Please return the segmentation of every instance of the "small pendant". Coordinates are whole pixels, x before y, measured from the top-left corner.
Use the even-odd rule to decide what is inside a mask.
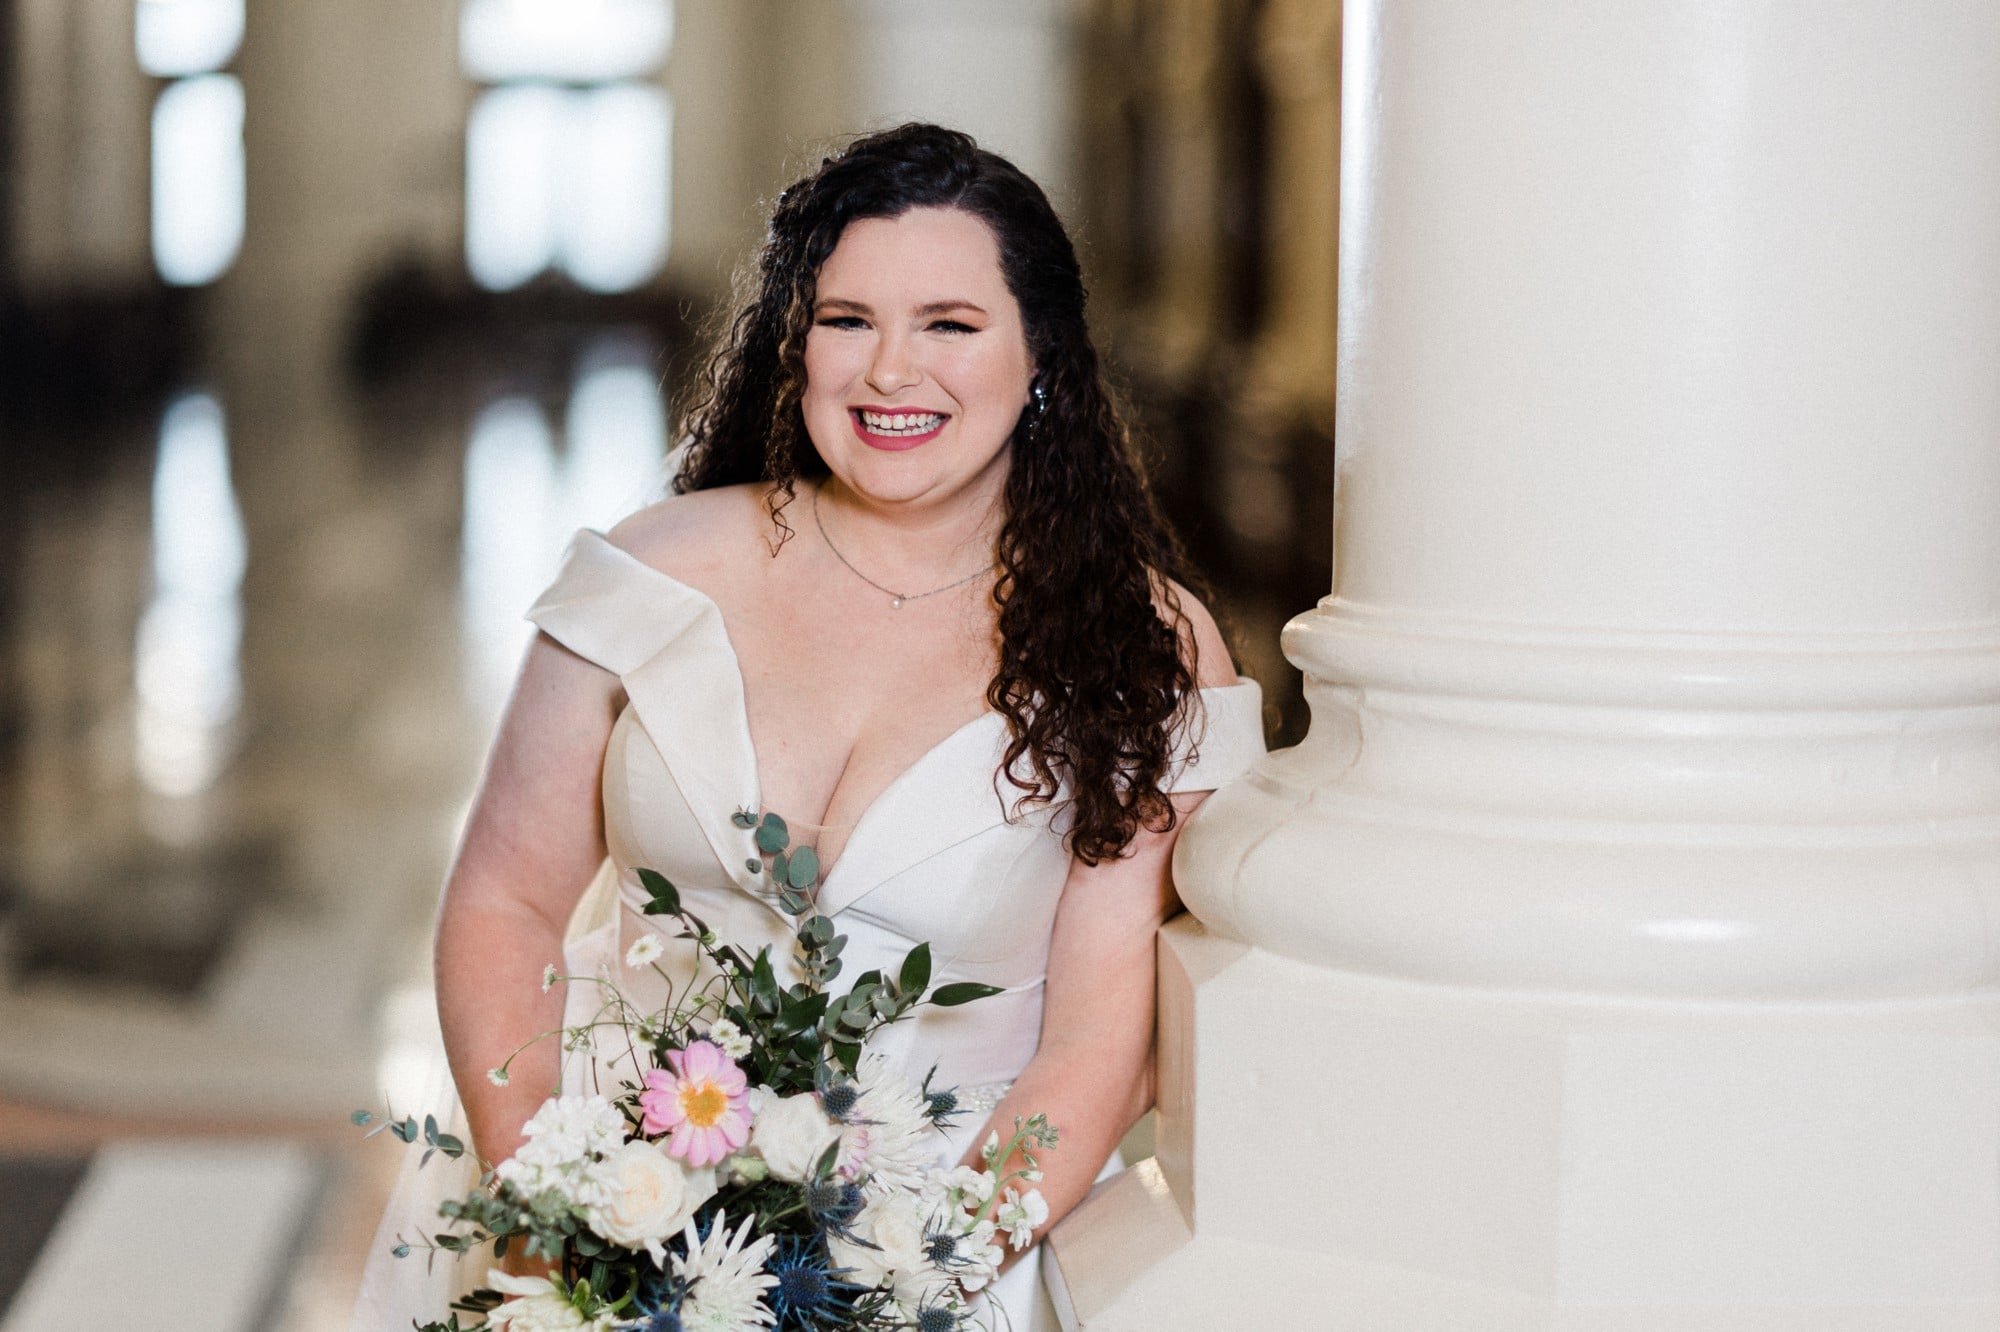
[[[892,596],[891,603],[892,609],[900,609],[904,603],[904,598],[900,596]]]

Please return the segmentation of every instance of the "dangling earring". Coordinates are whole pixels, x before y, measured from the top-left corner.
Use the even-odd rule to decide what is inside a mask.
[[[1029,422],[1030,428],[1039,425],[1047,412],[1049,399],[1047,389],[1043,383],[1038,380],[1031,386],[1031,396],[1033,400],[1033,407]]]

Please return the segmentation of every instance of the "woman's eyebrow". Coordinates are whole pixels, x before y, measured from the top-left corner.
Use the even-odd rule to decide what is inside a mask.
[[[915,314],[926,317],[958,310],[967,310],[984,317],[988,313],[984,308],[969,300],[954,298],[929,302],[917,307]],[[861,302],[839,297],[827,297],[816,302],[815,310],[839,309],[871,317],[874,313],[871,307]]]

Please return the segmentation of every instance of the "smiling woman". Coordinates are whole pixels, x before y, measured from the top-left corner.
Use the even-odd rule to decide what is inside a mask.
[[[1048,1210],[1017,1218],[1024,1243],[1076,1205],[1151,1096],[1154,931],[1176,904],[1167,866],[1182,816],[1261,752],[1260,694],[1236,674],[1133,461],[1084,324],[1084,292],[1069,239],[1035,183],[960,133],[915,124],[860,140],[781,196],[750,292],[707,371],[676,493],[601,534],[579,533],[561,575],[529,613],[538,626],[448,881],[436,948],[440,1012],[473,1143],[488,1161],[508,1158],[550,1086],[583,1092],[593,1076],[542,1047],[514,1060],[504,1086],[485,1079],[531,1033],[589,1022],[597,993],[544,994],[538,977],[558,953],[569,975],[618,974],[637,940],[659,971],[621,973],[642,1009],[664,1001],[650,974],[685,988],[698,963],[688,943],[648,914],[639,869],[659,870],[714,932],[795,977],[796,953],[732,811],[780,812],[823,867],[816,906],[838,924],[850,974],[891,973],[914,940],[929,941],[935,980],[992,987],[998,993],[964,1009],[924,1007],[869,1045],[892,1069],[955,1091],[963,1119],[935,1143],[939,1163],[972,1158],[988,1133],[1044,1113],[1061,1134],[1039,1186]],[[1033,1250],[987,1292],[996,1326],[1053,1332]],[[443,1306],[433,1290],[363,1306],[376,1329]],[[390,1220],[423,1229],[420,1207],[407,1198]],[[786,510],[801,497],[815,521],[795,530]]]

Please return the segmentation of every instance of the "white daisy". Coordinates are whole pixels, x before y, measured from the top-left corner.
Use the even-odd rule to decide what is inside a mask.
[[[728,1018],[718,1018],[709,1028],[707,1038],[720,1047],[728,1057],[739,1060],[751,1055],[755,1043]]]
[[[763,1294],[778,1281],[763,1265],[775,1243],[774,1235],[748,1240],[756,1217],[746,1217],[734,1235],[729,1234],[726,1213],[717,1211],[706,1239],[700,1237],[691,1218],[682,1232],[686,1254],[672,1259],[677,1273],[690,1287],[678,1313],[684,1332],[750,1332],[773,1324],[774,1316],[763,1300]]]
[[[637,968],[645,966],[657,960],[664,952],[664,944],[658,935],[649,931],[642,934],[632,942],[625,955],[625,962],[628,967]]]

